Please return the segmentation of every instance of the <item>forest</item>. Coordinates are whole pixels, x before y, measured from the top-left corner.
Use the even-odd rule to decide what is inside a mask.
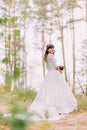
[[[55,45],[55,56],[57,60],[58,64],[64,65],[63,75],[68,84],[72,87],[72,90],[76,97],[79,103],[77,113],[81,110],[87,111],[87,0],[0,0],[0,94],[0,124],[1,130],[6,130],[12,128],[12,130],[25,130],[25,127],[33,123],[27,121],[28,115],[26,109],[30,103],[31,103],[35,96],[39,87],[38,87],[44,78],[47,72],[45,63],[43,59],[47,43],[51,43]],[[11,118],[6,120],[1,115],[10,109],[13,115],[20,112],[26,115],[22,123],[23,125],[21,128],[21,121],[18,123],[14,116],[11,122]],[[54,130],[52,125],[44,123],[46,124],[41,124],[37,130],[48,130],[48,127],[50,127],[50,130]],[[13,128],[16,124],[17,128]],[[20,106],[22,106],[22,110]]]

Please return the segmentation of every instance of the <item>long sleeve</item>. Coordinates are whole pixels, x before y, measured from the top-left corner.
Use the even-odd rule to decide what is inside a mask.
[[[48,70],[55,69],[55,68],[57,65],[56,59],[55,58],[53,54],[48,54],[47,59],[47,68]]]
[[[57,63],[55,58],[53,54],[48,54],[48,60],[49,60],[54,64],[52,65],[57,66]]]

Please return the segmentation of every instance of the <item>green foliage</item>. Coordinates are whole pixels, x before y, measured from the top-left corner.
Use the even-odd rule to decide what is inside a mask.
[[[5,57],[2,61],[3,63],[8,64],[10,61],[10,57],[8,56],[9,57]]]
[[[5,75],[5,79],[6,89],[9,89],[11,85],[12,77],[11,78],[11,73],[7,70]]]
[[[0,93],[1,91],[0,99],[0,103],[3,104],[3,103],[7,105],[6,106],[9,104],[12,104],[18,102],[18,103],[22,103],[23,108],[26,108],[30,105],[28,104],[32,104],[31,103],[35,97],[36,93],[37,92],[33,89],[24,89],[26,90],[22,89],[15,88],[14,91],[7,91],[6,87],[2,86],[4,87],[0,87]]]
[[[20,68],[16,66],[18,65],[14,65],[14,66],[13,78],[16,80],[19,78],[20,74]]]
[[[36,92],[34,89],[29,89],[25,90],[21,89],[23,90],[17,91],[17,93],[20,99],[22,99],[27,100],[28,98],[28,97],[33,100],[35,98]]]
[[[9,42],[11,39],[11,34],[9,32],[8,37]]]
[[[37,0],[33,0],[36,5],[41,6],[48,6],[46,5],[52,2],[54,2],[54,0],[42,0],[44,1]]]
[[[3,123],[4,125],[4,119],[2,114],[0,112],[0,127]],[[0,130],[1,130],[1,129],[0,128]]]
[[[19,39],[20,41],[20,30],[19,29],[15,29],[14,32],[14,36],[13,37],[16,41],[16,42],[11,43],[14,45],[18,45],[19,42],[17,42]]]
[[[31,114],[27,113],[26,109],[29,107],[30,100],[34,101],[33,100],[33,96],[34,98],[36,93],[35,91],[31,89],[25,90],[15,89],[15,90],[11,92],[12,91],[9,91],[3,90],[0,95],[0,104],[4,103],[6,106],[7,107],[9,103],[10,107],[10,110],[11,116],[4,118],[3,117],[1,113],[0,118],[0,126],[4,129],[2,130],[7,129],[9,125],[10,128],[9,129],[14,130],[22,130],[29,129],[27,130],[31,129],[33,130],[34,128],[38,130],[52,130],[56,129],[56,124],[55,124],[48,122],[37,122],[33,123],[33,126],[32,124],[31,120],[30,122]],[[84,94],[80,94],[76,96],[76,97],[78,101],[78,110],[74,112],[77,114],[78,114],[77,112],[81,110],[83,110],[87,111],[87,96]],[[47,119],[49,115],[46,111],[46,115]],[[0,87],[0,91],[2,89],[4,89],[4,87]]]
[[[81,8],[78,4],[76,0],[64,0],[61,5],[61,9],[62,8],[68,9],[67,10],[76,8],[77,7]]]
[[[40,1],[38,0],[34,0],[35,5],[39,8],[38,9],[36,12],[37,15],[39,20],[46,20],[46,22],[49,18],[47,15],[48,12],[47,7],[48,4],[52,2],[49,2],[49,0]]]
[[[29,1],[30,0],[21,0],[20,3],[24,4],[27,8]]]
[[[6,123],[10,126],[12,130],[25,130],[30,124],[31,126],[31,121],[29,120],[31,116],[27,111],[27,110],[22,107],[21,104],[17,104],[16,102],[16,104],[14,103],[11,108],[10,113],[10,115],[4,118],[6,118]]]
[[[2,25],[3,23],[5,25],[7,22],[9,20],[5,17],[2,21]]]
[[[48,111],[45,111],[45,116],[47,120],[49,118],[49,114]]]
[[[17,55],[15,51],[12,55],[12,56],[16,58]],[[13,42],[12,44],[14,45],[16,43]]]
[[[48,121],[44,122],[46,121],[42,122],[37,122],[33,125],[35,125],[35,130],[56,130],[55,127],[56,129],[56,124],[54,122],[54,124],[51,122],[46,122]],[[32,126],[31,129],[32,130]]]
[[[0,17],[0,24],[5,25],[7,23],[8,19],[6,17],[2,19]]]
[[[78,96],[77,94],[78,107],[77,111],[83,110],[87,110],[87,95],[83,94],[79,94]]]
[[[19,18],[15,17],[12,17],[11,19],[11,23],[13,23],[14,24],[17,20]]]
[[[29,14],[25,11],[27,10],[23,10],[21,13],[25,19],[28,15]]]
[[[0,17],[0,24],[2,24],[2,19]]]
[[[47,11],[45,7],[44,7],[40,8],[40,9],[37,13],[37,14],[45,19],[47,19],[46,12],[47,14]]]
[[[36,12],[37,16],[38,14],[39,20],[44,20],[48,19],[47,12],[47,7],[46,9],[47,4],[46,0],[45,2],[40,1],[42,2],[38,1],[40,2],[36,2],[35,0],[36,5],[37,3],[38,9]]]
[[[20,30],[16,29],[15,30],[14,34],[15,32],[15,36],[21,37],[20,36]]]
[[[11,129],[12,130],[24,130],[29,126],[30,126],[32,122],[30,120],[31,116],[32,115],[27,112],[27,107],[28,109],[29,105],[35,96],[36,92],[34,90],[30,89],[25,90],[23,89],[16,89],[13,91],[7,91],[2,85],[2,88],[0,86],[0,93],[1,91],[0,97],[0,105],[4,103],[4,106],[6,106],[6,110],[4,110],[6,113],[10,113],[12,115],[5,118],[3,118],[2,113],[0,116],[0,126],[5,126],[3,127],[8,128],[8,125]],[[2,89],[2,93],[1,90],[1,88]],[[2,109],[1,113],[2,112],[3,111]]]

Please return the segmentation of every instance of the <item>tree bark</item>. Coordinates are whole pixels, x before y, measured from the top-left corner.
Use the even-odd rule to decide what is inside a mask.
[[[87,49],[87,0],[85,0],[85,8],[86,20],[86,51]],[[87,76],[87,67],[86,69],[86,78]],[[86,66],[87,64],[87,56],[86,58]]]
[[[43,77],[45,77],[45,69],[44,56],[44,49],[45,45],[44,34],[44,24],[43,22],[42,31],[42,59],[43,71]]]
[[[72,50],[73,48],[72,52],[73,50],[72,54],[73,52],[72,56],[73,54],[73,87],[72,91],[75,92],[75,82],[76,76],[75,78],[76,74],[76,65],[75,52],[75,28],[74,21],[73,21],[72,25],[72,29],[73,39]],[[72,7],[72,19],[74,20],[74,9]]]

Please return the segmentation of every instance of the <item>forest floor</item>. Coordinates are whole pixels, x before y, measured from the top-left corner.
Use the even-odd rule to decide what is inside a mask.
[[[30,126],[28,130],[87,130],[87,110],[80,110],[82,111],[70,113],[69,115],[57,121],[49,122],[36,122],[34,125]],[[2,126],[2,128],[1,126],[2,130],[9,130],[7,126],[7,129],[6,126]],[[2,112],[4,110],[3,106],[2,108]],[[0,110],[1,112],[1,108]]]
[[[87,111],[82,111],[76,114],[72,114],[61,120],[57,123],[57,126],[58,130],[66,130],[64,129],[69,130],[87,130]]]
[[[76,113],[72,113],[67,116],[66,117],[61,119],[61,120],[54,122],[49,122],[51,123],[51,127],[49,128],[43,129],[46,130],[87,130],[87,111],[82,111],[84,110],[81,111]],[[40,130],[42,125],[44,124],[44,122],[40,124],[39,122],[37,126],[33,126],[29,129],[32,130]]]
[[[27,130],[87,130],[87,94],[80,94],[76,96],[78,103],[78,109],[75,111],[71,113],[65,117],[57,121],[45,122],[33,122],[33,124],[30,124]],[[8,113],[9,109],[9,108],[8,104],[12,106],[13,106],[14,103],[19,103],[19,108],[21,110],[20,108],[28,108],[29,104],[29,100],[31,102],[35,96],[35,92],[33,91],[24,91],[16,90],[12,92],[1,89],[0,90],[4,90],[0,92],[1,93],[0,96],[0,114],[1,114],[0,116],[4,114],[4,113]],[[7,126],[5,121],[1,116],[0,118],[0,130],[11,130],[11,129],[8,125],[7,123]]]

